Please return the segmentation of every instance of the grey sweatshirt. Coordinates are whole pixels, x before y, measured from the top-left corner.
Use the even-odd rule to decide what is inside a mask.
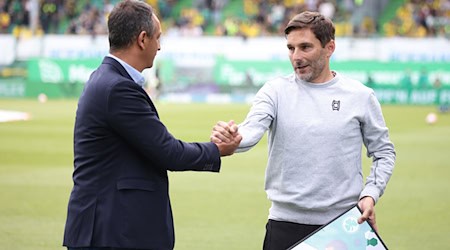
[[[243,137],[237,152],[246,151],[258,143],[268,129],[268,162],[266,172],[265,189],[269,199],[272,203],[269,214],[270,219],[306,224],[323,225],[355,204],[361,197],[370,196],[377,202],[384,191],[394,168],[395,156],[394,146],[390,141],[380,105],[372,90],[359,82],[345,77],[337,73],[333,79],[323,84],[312,84],[296,78],[294,73],[268,81],[257,93],[252,106],[244,122],[239,125],[239,131]],[[362,168],[362,144],[366,147],[368,157],[373,159],[371,171],[364,184]]]

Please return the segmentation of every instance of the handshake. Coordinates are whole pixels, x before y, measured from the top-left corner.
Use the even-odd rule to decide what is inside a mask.
[[[223,121],[219,121],[213,128],[210,138],[211,142],[215,143],[219,150],[221,156],[228,156],[233,154],[239,145],[243,137],[238,133],[238,127],[232,119],[228,123]]]

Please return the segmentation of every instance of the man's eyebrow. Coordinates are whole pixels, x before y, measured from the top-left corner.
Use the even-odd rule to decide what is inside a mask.
[[[307,45],[311,45],[314,43],[308,42],[301,42],[299,43],[288,43],[285,45],[290,46],[296,46],[300,45],[301,46]]]

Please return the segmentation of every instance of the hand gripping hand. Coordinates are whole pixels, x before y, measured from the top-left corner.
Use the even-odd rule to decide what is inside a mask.
[[[225,156],[232,155],[236,149],[239,145],[243,137],[238,133],[238,127],[232,119],[228,123],[223,121],[219,121],[213,128],[210,138],[211,142],[215,143],[219,149],[221,156]]]

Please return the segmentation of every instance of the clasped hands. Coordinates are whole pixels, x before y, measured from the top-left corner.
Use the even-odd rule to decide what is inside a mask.
[[[221,156],[228,156],[233,154],[241,142],[242,138],[238,131],[238,127],[232,119],[228,122],[222,121],[218,121],[214,127],[211,133],[210,140],[217,145]]]

